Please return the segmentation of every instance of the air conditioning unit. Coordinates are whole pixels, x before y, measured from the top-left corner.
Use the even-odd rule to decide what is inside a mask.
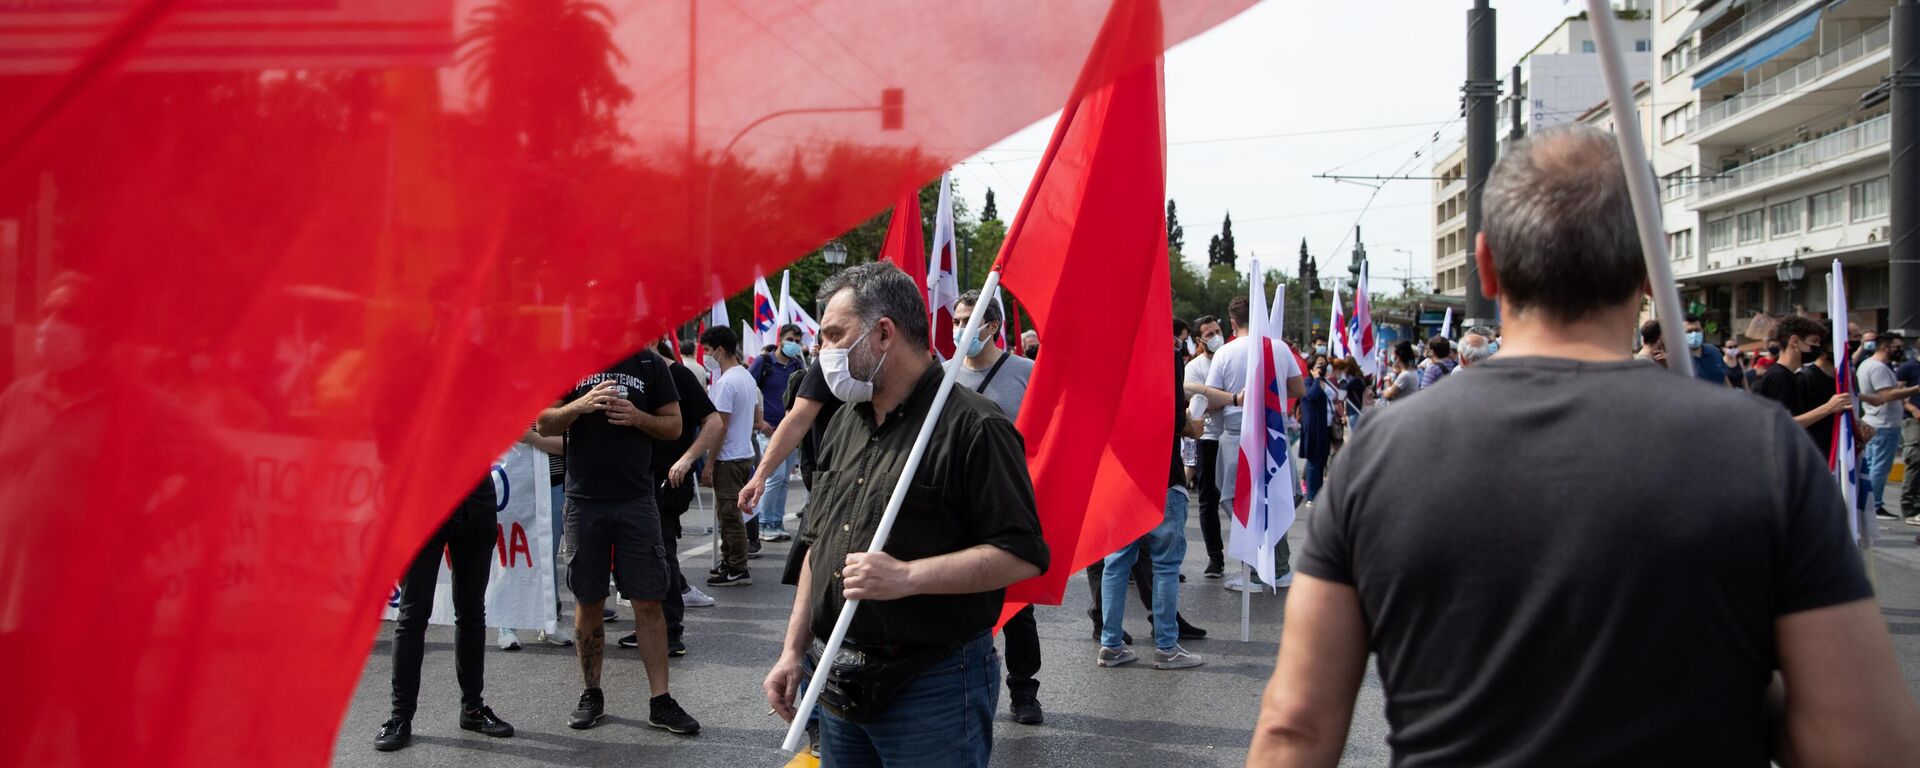
[[[1753,257],[1748,256],[1738,257],[1737,264],[1743,265],[1753,263]]]
[[[1890,238],[1890,225],[1879,225],[1870,230],[1868,236],[1868,242],[1879,242]]]

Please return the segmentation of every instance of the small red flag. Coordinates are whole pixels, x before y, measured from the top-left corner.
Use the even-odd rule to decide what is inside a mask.
[[[913,279],[924,297],[928,263],[923,246],[917,187],[904,193],[894,207],[880,253],[880,260],[891,262]]]

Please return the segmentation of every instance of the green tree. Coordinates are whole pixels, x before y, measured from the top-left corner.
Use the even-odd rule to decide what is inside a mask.
[[[994,191],[989,188],[986,193],[986,200],[980,219],[981,223],[998,220],[998,214]]]
[[[1166,216],[1167,238],[1169,250],[1176,253],[1184,251],[1184,230],[1179,221],[1174,200],[1168,199],[1167,204]]]
[[[1223,265],[1231,266],[1237,262],[1237,253],[1231,226],[1230,212],[1224,219],[1221,233],[1215,237],[1209,248],[1209,266]]]

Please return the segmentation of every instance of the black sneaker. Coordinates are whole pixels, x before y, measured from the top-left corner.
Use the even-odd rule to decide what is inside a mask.
[[[1875,517],[1879,519],[1890,520],[1898,520],[1900,518],[1887,510],[1882,506],[1876,506],[1874,512]]]
[[[721,587],[752,585],[752,578],[749,571],[744,570],[728,571],[709,577],[706,582],[710,586]]]
[[[1011,705],[1011,711],[1015,722],[1024,725],[1040,725],[1044,723],[1044,713],[1037,700],[1023,699],[1013,701]]]
[[[684,641],[678,638],[670,638],[667,643],[668,653],[670,657],[683,657],[687,655],[688,650]]]
[[[1219,579],[1223,577],[1224,567],[1223,563],[1218,561],[1210,561],[1203,573],[1204,577],[1208,579]]]
[[[387,752],[399,750],[409,745],[411,740],[411,732],[410,721],[397,718],[391,718],[383,724],[374,739],[374,748],[379,751]]]
[[[1202,639],[1208,636],[1207,630],[1193,625],[1189,623],[1182,617],[1177,615],[1178,629],[1178,639]]]
[[[650,700],[649,725],[678,734],[687,735],[697,735],[701,729],[699,723],[684,711],[669,694],[663,694]]]
[[[569,717],[568,726],[574,729],[587,729],[592,727],[604,717],[604,696],[602,690],[598,688],[587,688],[583,693],[576,708]]]
[[[609,607],[603,609],[603,622],[610,622],[615,621],[619,618],[617,612],[613,608]]]
[[[513,736],[515,731],[513,726],[497,717],[488,706],[483,706],[473,711],[462,710],[458,725],[464,730],[479,732],[489,737],[504,738]]]
[[[617,642],[618,646],[622,648],[638,648],[637,631],[620,638]]]

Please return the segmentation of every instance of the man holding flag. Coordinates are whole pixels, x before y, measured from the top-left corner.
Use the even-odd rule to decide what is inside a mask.
[[[1920,715],[1904,684],[1831,479],[1817,451],[1785,412],[1725,388],[1704,387],[1630,358],[1626,347],[1649,285],[1622,164],[1612,135],[1579,125],[1540,132],[1507,150],[1486,188],[1484,230],[1476,246],[1481,291],[1498,298],[1508,335],[1501,355],[1461,373],[1471,385],[1442,387],[1381,412],[1348,444],[1314,513],[1248,764],[1335,766],[1342,753],[1369,653],[1377,653],[1395,765],[1599,765],[1796,764],[1913,764],[1920,759]],[[1499,493],[1485,493],[1479,463],[1488,455],[1527,457],[1504,464]],[[1421,477],[1427,503],[1406,505],[1385,489],[1407,477]]]
[[[1282,527],[1275,536],[1271,530],[1249,530],[1246,526],[1245,505],[1235,501],[1247,498],[1247,486],[1239,485],[1248,449],[1245,422],[1247,409],[1261,416],[1269,404],[1281,414],[1275,455],[1285,457],[1284,401],[1304,395],[1305,387],[1297,357],[1283,341],[1251,326],[1251,307],[1258,304],[1263,321],[1267,309],[1265,301],[1236,297],[1229,302],[1228,315],[1236,337],[1220,348],[1208,373],[1207,388],[1208,405],[1223,408],[1222,447],[1240,446],[1238,458],[1220,457],[1216,481],[1226,504],[1234,517],[1227,553],[1257,568],[1263,560],[1268,567],[1257,575],[1258,583],[1284,587],[1291,585],[1290,550]],[[1265,458],[1275,436],[1270,428],[1266,436],[1254,431],[1261,477],[1271,477]],[[1226,585],[1230,590],[1249,591],[1258,588],[1247,579],[1234,578]],[[1260,548],[1268,549],[1270,556],[1252,554]],[[1285,467],[1285,458],[1275,459],[1273,466]],[[1259,270],[1253,269],[1255,286],[1259,284]],[[1289,491],[1284,498],[1290,507],[1292,495]],[[1280,380],[1285,380],[1284,390],[1278,389]]]

